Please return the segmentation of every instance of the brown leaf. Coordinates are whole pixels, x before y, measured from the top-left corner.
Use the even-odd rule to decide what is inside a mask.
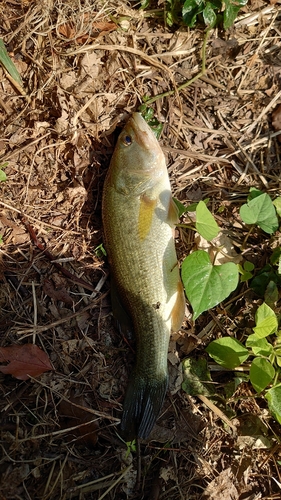
[[[67,292],[65,288],[66,287],[63,287],[56,289],[53,284],[51,280],[47,279],[46,278],[43,285],[43,289],[44,293],[53,299],[59,301],[61,301],[68,305],[72,306],[74,301],[73,300]]]
[[[5,347],[0,347],[0,363],[7,362],[9,363],[6,365],[0,365],[0,371],[5,374],[10,374],[20,380],[28,380],[30,376],[35,377],[40,375],[45,372],[53,369],[47,354],[37,346],[33,344],[25,344],[23,345],[16,345]]]
[[[224,470],[214,479],[209,483],[203,494],[202,499],[207,500],[238,500],[239,496],[237,489],[235,485],[236,480],[230,468]]]
[[[280,131],[281,129],[281,105],[279,105],[272,114],[272,124],[273,128],[277,131]],[[279,134],[278,139],[278,141],[281,142],[281,137]]]
[[[65,429],[77,426],[80,426],[69,431],[68,439],[71,440],[75,437],[75,441],[83,442],[83,444],[93,447],[97,441],[97,430],[99,427],[96,417],[87,411],[88,406],[83,397],[84,396],[71,396],[69,401],[62,401],[59,406],[59,409],[61,421],[61,427]]]
[[[275,130],[277,131],[281,130],[281,105],[279,105],[272,114],[272,124]]]
[[[58,32],[67,38],[71,39],[76,37],[76,31],[73,25],[73,23],[64,23],[58,27]]]
[[[59,26],[58,30],[60,34],[67,38],[71,40],[76,39],[76,42],[80,44],[93,40],[100,36],[117,29],[116,23],[109,21],[95,21],[91,23],[88,12],[83,15],[83,22],[88,25],[88,29],[85,25],[85,33],[78,33],[73,22],[64,23]],[[88,33],[89,27],[91,27],[91,31],[94,32],[94,36],[90,36]]]

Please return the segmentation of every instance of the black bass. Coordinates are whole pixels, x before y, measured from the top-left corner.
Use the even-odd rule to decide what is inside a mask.
[[[185,306],[185,299],[179,272],[173,236],[178,217],[177,210],[172,199],[169,179],[164,155],[156,138],[148,125],[139,113],[133,113],[119,137],[110,165],[104,185],[102,210],[105,245],[109,260],[113,280],[117,289],[120,302],[131,318],[137,346],[136,363],[130,378],[125,400],[121,425],[122,436],[128,441],[138,438],[147,438],[160,412],[167,389],[168,379],[167,356],[170,333],[179,329],[183,321]]]

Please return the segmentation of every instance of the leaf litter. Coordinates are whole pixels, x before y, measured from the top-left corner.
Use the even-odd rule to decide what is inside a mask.
[[[173,334],[169,354],[171,378],[170,389],[161,415],[148,442],[141,444],[143,478],[139,483],[136,454],[118,439],[118,425],[133,356],[112,323],[107,263],[98,251],[102,238],[100,202],[103,182],[118,132],[131,112],[137,110],[144,96],[152,97],[167,91],[173,91],[200,71],[203,32],[199,29],[167,29],[159,19],[147,16],[127,2],[89,0],[5,2],[0,5],[1,24],[0,35],[23,84],[19,89],[0,66],[0,165],[5,164],[6,181],[0,183],[0,232],[3,242],[0,248],[1,269],[0,308],[1,349],[31,345],[46,353],[54,368],[28,381],[20,381],[8,375],[1,374],[1,414],[0,491],[6,499],[31,499],[150,498],[162,500],[228,498],[280,498],[280,428],[244,380],[222,403],[222,396],[233,381],[233,375],[208,363],[218,400],[214,404],[182,391],[182,362],[187,355],[193,359],[206,359],[205,348],[211,339],[227,334],[242,337],[253,327],[253,307],[258,307],[259,299],[243,283],[229,302],[201,315],[194,325],[189,314],[180,332]],[[163,127],[160,141],[167,159],[174,196],[186,205],[210,198],[217,222],[222,229],[213,254],[221,249],[227,260],[244,258],[244,230],[238,212],[252,186],[274,194],[280,192],[280,3],[250,2],[243,10],[232,28],[223,33],[213,30],[207,48],[207,73],[190,86],[154,102],[154,112]],[[259,268],[270,252],[260,233],[252,231],[245,258]],[[196,243],[201,249],[205,242],[194,242],[194,232],[178,227],[176,237],[178,254],[181,262]],[[260,422],[254,434],[245,425],[245,415]],[[30,236],[22,217],[31,224],[41,249]],[[234,419],[238,437],[226,426],[227,418]],[[266,446],[253,446],[259,438]],[[47,250],[55,260],[48,258]]]

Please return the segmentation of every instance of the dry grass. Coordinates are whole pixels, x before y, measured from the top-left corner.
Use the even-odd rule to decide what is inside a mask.
[[[228,404],[236,418],[226,428],[227,410],[222,414],[205,400],[188,397],[180,388],[180,362],[188,353],[198,357],[211,337],[229,331],[239,334],[249,327],[253,317],[252,305],[258,302],[242,285],[230,302],[227,313],[219,309],[202,315],[194,327],[187,320],[180,335],[171,339],[171,394],[167,396],[163,412],[150,441],[141,445],[141,479],[136,486],[139,463],[118,438],[118,425],[128,374],[128,347],[113,326],[108,295],[107,264],[96,249],[102,242],[100,204],[103,181],[114,146],[114,136],[129,114],[138,108],[144,96],[152,97],[169,91],[169,96],[155,100],[153,105],[157,117],[164,125],[161,142],[167,158],[174,196],[187,203],[209,197],[220,224],[240,249],[246,234],[237,223],[239,206],[253,185],[272,194],[280,191],[280,144],[270,115],[281,101],[281,25],[280,2],[265,6],[261,0],[253,0],[228,33],[212,32],[207,45],[207,73],[178,93],[177,88],[201,71],[202,30],[166,30],[160,21],[131,8],[130,2],[89,0],[50,0],[17,2],[5,0],[0,4],[1,36],[22,77],[23,87],[17,89],[0,66],[0,164],[7,162],[6,172],[8,180],[0,186],[0,233],[4,239],[0,251],[2,262],[0,297],[1,346],[36,341],[49,355],[55,370],[27,382],[0,375],[1,402],[0,499],[40,500],[75,499],[222,499],[280,499],[280,429],[256,399],[247,384],[241,385]],[[257,263],[266,260],[267,249],[259,234],[250,237],[251,253]],[[246,441],[247,426],[260,425],[269,442],[263,447]],[[180,259],[194,246],[192,234],[181,229],[177,241]],[[44,246],[71,275],[65,276],[33,241],[27,228],[35,231],[39,244]],[[232,377],[220,371],[214,378],[219,390]],[[216,212],[223,205],[224,213]]]

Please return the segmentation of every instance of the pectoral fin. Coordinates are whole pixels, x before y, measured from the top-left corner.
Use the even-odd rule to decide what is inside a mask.
[[[182,324],[185,314],[185,296],[183,286],[181,280],[179,280],[177,288],[177,298],[174,306],[172,310],[171,317],[172,322],[171,327],[172,331],[177,331],[181,328]]]
[[[169,204],[168,214],[167,221],[167,222],[173,229],[175,225],[178,224],[179,220],[179,214],[178,209],[174,201],[173,200],[172,196],[171,196]]]
[[[120,297],[118,292],[116,283],[113,277],[111,277],[111,303],[113,315],[116,322],[118,328],[122,335],[128,339],[130,339],[134,336],[133,324],[132,320],[130,316],[127,312]]]

